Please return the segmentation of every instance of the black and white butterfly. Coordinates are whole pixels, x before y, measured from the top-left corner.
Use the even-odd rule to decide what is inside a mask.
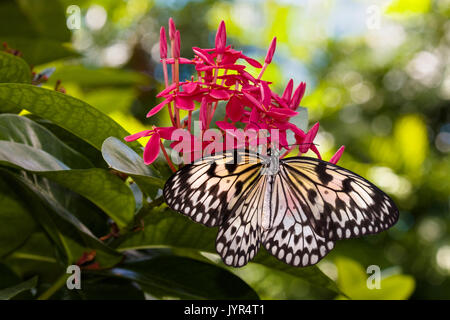
[[[183,167],[168,179],[164,187],[164,197],[169,207],[209,227],[219,227],[216,243],[216,249],[226,265],[242,267],[255,256],[261,244],[276,258],[294,266],[307,266],[315,264],[325,256],[334,246],[336,240],[352,238],[375,233],[388,229],[398,220],[399,213],[393,201],[383,192],[364,178],[346,169],[322,160],[306,157],[294,157],[278,160],[278,157],[263,155],[247,150],[232,150],[213,156],[208,156]]]

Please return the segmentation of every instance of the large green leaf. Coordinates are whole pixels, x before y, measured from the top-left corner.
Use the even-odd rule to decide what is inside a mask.
[[[37,277],[34,277],[30,279],[17,285],[4,289],[0,290],[0,300],[8,300],[12,298],[20,293],[31,289],[37,286]]]
[[[183,215],[174,212],[168,209],[164,205],[159,208],[155,208],[150,212],[146,214],[143,223],[145,227],[143,231],[131,233],[118,240],[116,244],[119,250],[142,249],[168,246],[177,248],[192,249],[216,254],[215,245],[215,241],[217,232],[217,228],[208,228],[200,224],[193,222]],[[314,285],[330,289],[336,292],[340,292],[335,283],[323,273],[315,266],[303,268],[296,268],[283,263],[277,260],[262,249],[251,263],[258,263],[302,279]]]
[[[52,0],[42,0],[38,1],[30,0],[16,0],[16,2],[36,32],[44,37],[65,42],[70,41],[71,34],[66,25],[66,20],[65,11],[60,2]]]
[[[119,227],[126,227],[133,219],[135,206],[133,194],[129,187],[118,177],[103,169],[98,168],[69,170],[67,166],[57,159],[45,151],[22,144],[8,141],[0,141],[0,162],[46,177],[82,195],[93,202],[102,209],[116,222]]]
[[[184,257],[178,257],[173,255],[158,254],[141,260],[125,263],[112,269],[101,273],[132,280],[138,282],[144,290],[155,296],[162,298],[201,299],[258,299],[257,294],[244,282],[241,279],[224,269],[211,264]]]
[[[0,83],[29,83],[31,80],[31,71],[27,63],[21,58],[5,52],[0,52]]]
[[[123,129],[120,125],[106,115],[84,102],[68,95],[55,91],[29,85],[21,84],[0,84],[0,106],[5,101],[18,107],[23,108],[64,128],[100,150],[104,140],[110,136],[114,136],[120,139],[128,135],[127,131]],[[139,144],[136,142],[129,145],[136,150],[140,150]]]
[[[401,300],[409,298],[413,292],[415,287],[415,281],[413,277],[406,275],[396,274],[385,277],[380,274],[381,279],[379,288],[369,288],[368,283],[368,279],[373,273],[367,274],[362,266],[355,261],[341,257],[335,260],[338,272],[338,283],[343,292],[351,299],[366,300]],[[339,299],[345,299],[344,297],[340,296]]]
[[[22,54],[22,56],[26,62],[33,66],[42,64],[61,59],[71,57],[78,57],[81,55],[66,45],[56,40],[38,37],[26,36],[0,36],[0,41],[7,43],[12,48],[19,50]]]
[[[137,85],[147,85],[149,81],[145,75],[132,71],[110,68],[90,68],[80,65],[65,65],[56,69],[49,83],[54,83],[55,79],[59,79],[65,83],[72,82],[83,87],[93,88],[101,86],[115,86],[113,87],[122,86],[127,87]]]
[[[0,182],[0,222],[1,220],[0,229],[0,257],[2,257],[6,254],[14,250],[24,242],[27,238],[36,228],[36,224],[25,205],[23,204],[23,200],[18,197],[3,179]]]
[[[68,48],[66,42],[70,42],[70,31],[66,28],[64,8],[57,2],[50,0],[37,1],[29,0],[18,0],[16,1],[0,1],[0,42],[6,42],[8,46],[18,50],[22,53],[25,60],[31,65],[36,65],[70,56],[78,56],[76,52]]]
[[[47,152],[67,165],[71,168],[88,168],[93,166],[89,160],[81,154],[69,147],[59,139],[51,132],[44,127],[26,117],[10,114],[0,114],[0,140],[6,140],[25,144],[30,146]]]
[[[70,211],[71,191],[64,188],[44,178],[24,172],[17,174],[1,168],[2,178],[7,179],[8,183],[14,190],[20,196],[27,199],[26,205],[32,210],[33,215],[59,249],[59,253],[66,257],[65,263],[70,264],[74,263],[86,252],[96,251],[96,260],[101,268],[111,267],[118,263],[122,258],[121,254],[115,251],[96,238],[88,228]],[[59,258],[64,262],[63,258]]]
[[[116,138],[110,137],[103,142],[102,149],[102,154],[105,160],[111,168],[131,176],[136,181],[143,191],[149,194],[154,194],[155,190],[163,187],[164,183],[162,179],[158,178],[156,173],[148,166],[144,164],[142,157],[140,156],[133,150]]]
[[[22,278],[27,278],[33,275],[38,275],[41,282],[53,282],[56,276],[62,272],[62,266],[58,263],[55,245],[51,242],[46,234],[42,231],[32,233],[23,245],[12,252],[4,258],[4,263],[18,274]]]

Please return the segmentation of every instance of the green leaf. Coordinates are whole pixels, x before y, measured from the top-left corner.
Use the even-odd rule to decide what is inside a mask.
[[[130,134],[113,120],[93,107],[78,99],[62,93],[30,85],[18,84],[0,84],[0,103],[7,102],[21,108],[23,108],[64,128],[100,150],[103,142],[107,137],[114,136],[120,139]],[[140,151],[139,143],[129,143],[135,150]]]
[[[36,228],[36,224],[25,205],[21,202],[24,200],[19,198],[2,178],[0,181],[0,222],[1,220],[0,229],[0,258],[19,247]]]
[[[109,247],[95,237],[92,233],[71,211],[72,192],[44,178],[31,174],[15,174],[4,169],[1,169],[3,176],[19,195],[27,199],[27,204],[32,210],[33,215],[59,249],[59,253],[66,257],[66,264],[73,264],[86,252],[97,251],[96,260],[101,268],[106,268],[111,267],[121,261],[122,255]]]
[[[157,177],[155,172],[148,166],[144,164],[142,157],[140,156],[133,150],[116,138],[110,137],[103,142],[102,149],[102,154],[105,160],[111,168],[131,176],[141,188],[145,192],[149,194],[154,194],[156,189],[164,187],[164,181]]]
[[[0,140],[4,140],[22,143],[27,145],[47,152],[72,168],[88,168],[93,166],[91,162],[88,159],[78,152],[69,147],[54,135],[54,134],[44,127],[26,117],[10,114],[0,114]]]
[[[138,249],[143,249],[161,247],[171,247],[197,250],[216,254],[215,243],[217,232],[217,228],[208,228],[200,224],[195,223],[184,216],[167,209],[165,205],[160,208],[156,208],[144,216],[144,230],[128,234],[117,241],[116,245],[119,251]],[[311,284],[329,289],[335,292],[340,292],[336,285],[333,281],[320,271],[318,267],[314,266],[303,268],[296,268],[283,263],[271,256],[261,248],[257,256],[251,263],[258,263],[302,279]]]
[[[367,286],[368,278],[373,274],[367,274],[361,265],[355,261],[341,257],[335,260],[338,272],[338,283],[343,292],[351,299],[366,300],[399,300],[408,299],[414,291],[415,281],[413,277],[399,274],[391,275],[383,278],[381,273],[380,287],[371,289]],[[341,296],[337,299],[346,299]]]
[[[51,132],[56,136],[68,146],[73,149],[80,153],[90,161],[96,167],[107,168],[107,164],[104,160],[100,151],[82,139],[78,137],[72,133],[48,120],[42,118],[33,114],[27,114],[26,117],[36,122],[40,125],[44,127]]]
[[[8,300],[12,298],[20,293],[31,289],[35,287],[36,287],[38,278],[34,277],[30,279],[17,285],[4,289],[0,290],[0,300]]]
[[[164,254],[158,255],[141,260],[125,263],[115,268],[102,272],[106,274],[138,282],[145,291],[160,298],[203,299],[258,299],[257,294],[244,282],[239,278],[226,270],[211,264],[198,261],[193,259]]]
[[[0,83],[30,83],[31,79],[31,71],[27,63],[21,58],[5,52],[0,52]]]
[[[145,75],[137,72],[126,70],[111,68],[90,68],[80,65],[65,65],[56,69],[49,83],[52,84],[59,78],[63,83],[68,83],[72,82],[83,87],[91,88],[96,87],[105,86],[126,87],[138,85],[148,85],[149,80]]]
[[[133,193],[130,189],[121,179],[105,170],[100,168],[68,170],[67,166],[47,152],[18,143],[6,141],[0,141],[0,161],[22,169],[48,178],[76,192],[90,200],[102,209],[115,221],[120,228],[127,226],[133,220],[135,206]]]
[[[59,299],[64,300],[145,300],[144,292],[134,283],[126,279],[106,277],[88,274],[86,276],[84,271],[81,280],[81,289],[73,290],[69,290],[64,287],[50,298],[53,300]]]
[[[71,34],[66,25],[65,11],[60,2],[52,0],[42,0],[38,1],[30,0],[16,0],[21,10],[27,18],[27,19],[31,24],[36,32],[44,37],[65,42],[70,41]]]
[[[78,54],[67,47],[67,43],[70,42],[70,32],[66,26],[64,9],[59,2],[48,0],[39,1],[27,0],[18,0],[14,1],[0,1],[0,42],[6,42],[9,47],[19,50],[23,55],[24,59],[31,65],[36,65],[70,56],[78,56]]]
[[[69,57],[75,58],[81,55],[60,41],[45,38],[28,36],[21,36],[17,37],[8,35],[4,36],[0,36],[0,42],[6,42],[10,47],[20,51],[24,60],[33,66],[43,64]]]

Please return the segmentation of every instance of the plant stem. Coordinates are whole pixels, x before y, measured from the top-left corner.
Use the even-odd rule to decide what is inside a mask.
[[[53,285],[40,295],[37,299],[38,300],[47,300],[61,288],[66,283],[67,279],[69,276],[69,274],[65,273],[63,273],[53,284]]]
[[[264,64],[257,78],[259,80],[260,80],[266,69],[268,65],[266,64],[268,63],[264,63]]]
[[[177,171],[175,167],[170,159],[170,157],[168,155],[164,145],[163,144],[161,140],[160,139],[160,143],[161,149],[169,165],[169,166],[173,172],[176,172]]]

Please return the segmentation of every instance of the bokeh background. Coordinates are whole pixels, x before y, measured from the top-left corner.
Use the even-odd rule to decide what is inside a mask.
[[[319,120],[321,126],[316,142],[325,159],[329,159],[342,144],[347,147],[339,164],[366,177],[393,197],[401,212],[398,224],[387,232],[357,240],[340,241],[330,255],[320,263],[321,269],[344,286],[352,286],[358,277],[364,279],[367,266],[378,265],[384,277],[399,275],[392,298],[435,299],[450,299],[450,156],[450,66],[450,0],[412,0],[372,1],[342,0],[268,0],[222,1],[200,0],[96,0],[76,1],[60,0],[43,9],[33,5],[33,1],[1,1],[0,39],[23,52],[23,57],[35,66],[35,71],[53,73],[45,86],[52,87],[59,79],[69,95],[81,98],[112,117],[130,132],[140,131],[152,124],[167,125],[167,119],[163,117],[146,119],[145,115],[151,107],[158,103],[155,96],[163,87],[162,67],[159,63],[159,28],[172,16],[181,34],[182,56],[193,58],[191,47],[213,47],[216,28],[222,19],[227,23],[228,44],[262,62],[272,37],[277,35],[277,50],[273,61],[263,77],[281,94],[289,79],[307,82],[306,93],[301,105],[308,108],[310,126]],[[327,298],[329,294],[271,273],[253,269],[252,281],[258,284],[262,298]],[[23,21],[30,18],[54,20],[54,27],[33,34]],[[183,65],[180,78],[189,78],[193,69]],[[354,288],[361,291],[361,297],[375,298],[377,292]],[[64,41],[65,46],[51,46]]]

